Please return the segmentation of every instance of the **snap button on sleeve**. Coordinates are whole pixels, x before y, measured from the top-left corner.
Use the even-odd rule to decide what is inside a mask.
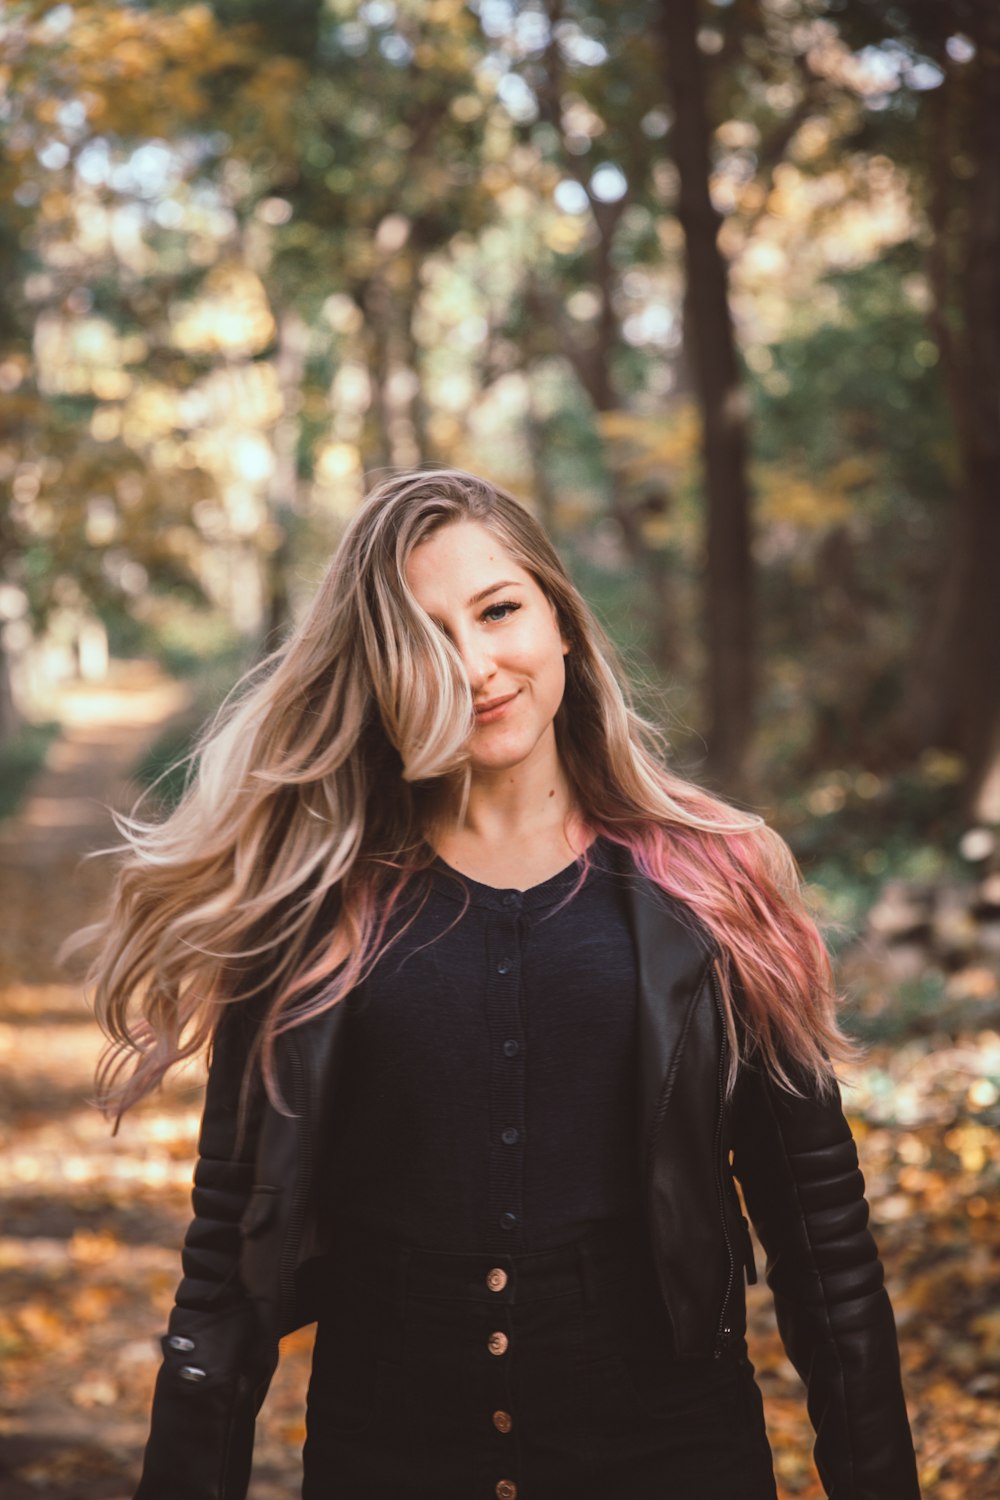
[[[178,1335],[173,1335],[168,1338],[167,1342],[169,1347],[174,1350],[180,1352],[192,1352],[195,1348],[195,1342],[189,1338]]]
[[[180,1378],[193,1383],[199,1382],[206,1378],[206,1371],[198,1367],[192,1366],[183,1366],[179,1372]]]

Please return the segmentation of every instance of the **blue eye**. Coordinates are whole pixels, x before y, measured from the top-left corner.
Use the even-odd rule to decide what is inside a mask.
[[[509,616],[508,614],[522,608],[519,603],[512,601],[501,601],[488,606],[481,617],[491,623],[498,623]],[[496,611],[502,612],[497,616]]]

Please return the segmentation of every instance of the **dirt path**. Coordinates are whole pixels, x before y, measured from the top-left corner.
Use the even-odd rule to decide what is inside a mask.
[[[135,798],[128,771],[185,700],[183,690],[143,663],[117,668],[108,686],[67,690],[58,708],[63,726],[20,814],[0,825],[0,1492],[8,1500],[128,1500],[135,1488],[158,1355],[154,1340],[164,1323],[177,1277],[200,1107],[200,1078],[191,1073],[130,1114],[117,1138],[87,1101],[100,1038],[77,989],[55,968],[54,956],[64,936],[95,915],[105,894],[109,862],[80,857],[116,839],[106,806],[127,809]],[[849,1099],[900,1326],[915,1433],[927,1500],[986,1500],[1000,1491],[1000,1078],[1000,1035],[986,1027],[961,1037],[928,1037],[872,1055]],[[751,1352],[764,1390],[781,1500],[819,1500],[801,1389],[777,1339],[768,1291],[762,1284],[750,1294]],[[307,1332],[289,1339],[259,1427],[251,1500],[290,1500],[299,1490],[303,1403],[311,1340]]]
[[[79,992],[56,967],[55,954],[65,936],[96,915],[106,895],[110,862],[82,857],[118,840],[107,807],[128,811],[138,793],[129,773],[164,727],[188,705],[187,690],[146,663],[117,664],[107,684],[66,688],[56,706],[62,728],[18,815],[0,823],[0,1436],[0,1495],[12,1500],[126,1500],[135,1489],[158,1357],[155,1339],[163,1327],[179,1272],[178,1249],[186,1225],[201,1092],[200,1076],[190,1073],[129,1116],[116,1139],[88,1099],[101,1038]],[[309,1341],[300,1339],[291,1349],[261,1432],[254,1500],[286,1500],[296,1492],[301,1398]]]
[[[125,1494],[126,1460],[139,1438],[133,1414],[120,1408],[121,1388],[146,1383],[153,1362],[150,1342],[139,1334],[149,1320],[137,1318],[123,1338],[119,1319],[135,1279],[167,1283],[172,1273],[168,1244],[176,1211],[151,1203],[142,1189],[164,1175],[163,1152],[132,1140],[123,1153],[110,1142],[107,1126],[86,1102],[99,1038],[79,993],[56,968],[55,954],[65,935],[97,913],[107,878],[107,864],[80,857],[115,840],[107,805],[125,809],[135,798],[127,774],[166,722],[186,705],[186,693],[146,664],[119,665],[108,684],[67,688],[56,703],[62,728],[18,815],[0,824],[0,1189],[4,1202],[0,1248],[1,1322],[4,1374],[0,1411],[0,1489],[13,1500],[41,1493],[65,1498]]]

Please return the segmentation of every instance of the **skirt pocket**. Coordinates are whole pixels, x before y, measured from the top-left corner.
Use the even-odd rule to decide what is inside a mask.
[[[737,1368],[730,1361],[680,1362],[659,1354],[627,1353],[609,1356],[594,1365],[593,1375],[604,1392],[604,1399],[619,1415],[675,1429],[679,1437],[693,1438],[702,1433],[717,1434],[738,1421],[740,1392]]]
[[[380,1500],[406,1492],[406,1480],[413,1481],[414,1471],[412,1435],[399,1418],[406,1402],[405,1379],[400,1368],[377,1357],[352,1365],[338,1361],[336,1372],[325,1366],[311,1379],[307,1404],[306,1437],[303,1452],[302,1500],[330,1500],[333,1495],[349,1500]]]
[[[307,1428],[309,1432],[347,1437],[360,1436],[374,1429],[381,1415],[393,1401],[400,1383],[400,1372],[396,1367],[367,1351],[325,1347],[318,1335],[307,1399]]]

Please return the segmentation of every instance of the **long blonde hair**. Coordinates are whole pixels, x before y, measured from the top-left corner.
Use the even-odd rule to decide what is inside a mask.
[[[626,848],[640,871],[691,908],[718,941],[733,1058],[752,1048],[787,1087],[791,1070],[829,1088],[832,1061],[851,1053],[838,1028],[827,953],[802,898],[797,868],[784,842],[755,815],[741,812],[668,770],[658,732],[633,708],[617,656],[536,519],[505,490],[459,470],[402,473],[375,488],[350,522],[305,617],[283,645],[242,678],[197,742],[185,794],[166,817],[118,816],[121,855],[107,915],[74,940],[97,948],[87,977],[107,1043],[98,1071],[98,1100],[116,1120],[174,1065],[210,1045],[225,1007],[258,997],[260,1065],[272,1098],[280,1108],[272,1062],[276,1037],[340,1000],[366,976],[384,944],[387,919],[409,880],[434,859],[424,834],[448,787],[468,776],[464,749],[474,721],[470,686],[456,651],[417,603],[405,579],[410,552],[440,526],[468,519],[486,526],[551,599],[569,649],[565,695],[556,719],[557,745],[584,824]]]

